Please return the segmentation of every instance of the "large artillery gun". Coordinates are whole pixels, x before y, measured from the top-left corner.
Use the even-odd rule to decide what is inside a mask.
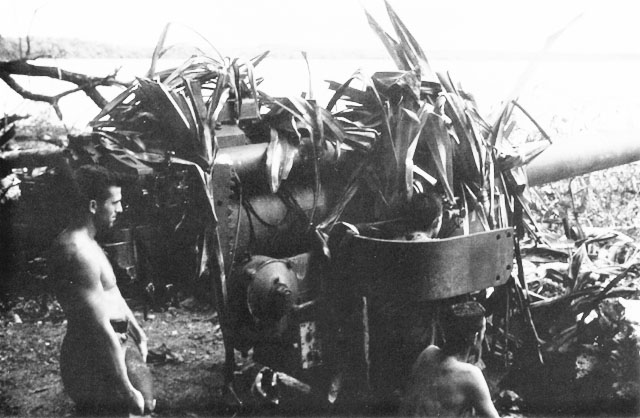
[[[272,97],[258,90],[255,68],[267,54],[246,61],[196,56],[174,70],[149,72],[107,105],[92,122],[93,134],[71,137],[66,159],[73,165],[96,162],[127,175],[133,182],[124,191],[128,207],[119,229],[106,246],[113,254],[122,285],[140,284],[151,298],[169,297],[174,289],[215,299],[225,346],[225,380],[232,395],[234,382],[239,383],[237,352],[257,363],[250,380],[254,392],[270,403],[282,402],[289,389],[322,407],[366,405],[372,413],[394,407],[414,358],[428,343],[442,341],[438,325],[439,308],[456,300],[478,299],[489,309],[494,351],[508,351],[508,322],[518,320],[526,327],[524,346],[537,352],[539,339],[529,309],[531,301],[523,274],[520,240],[536,236],[535,222],[529,218],[524,191],[528,185],[541,184],[640,159],[640,145],[631,141],[608,147],[606,154],[596,146],[581,146],[579,155],[557,150],[543,131],[536,140],[518,144],[510,143],[515,117],[522,109],[512,97],[493,121],[482,117],[474,100],[449,74],[433,71],[423,51],[391,7],[387,6],[397,40],[384,32],[370,15],[368,20],[397,64],[398,70],[366,75],[359,71],[345,83],[329,82],[333,97],[325,107],[308,97]],[[360,234],[370,224],[407,219],[414,195],[437,193],[445,203],[442,227],[436,239],[413,241]],[[507,314],[510,303],[518,306],[519,316],[514,319]],[[240,402],[248,394],[236,386]]]

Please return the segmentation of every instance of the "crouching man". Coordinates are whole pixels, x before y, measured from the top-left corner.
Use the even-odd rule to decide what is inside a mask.
[[[476,302],[466,302],[451,306],[444,315],[443,322],[445,341],[441,348],[431,345],[421,353],[413,367],[410,383],[400,411],[402,416],[419,416],[423,417],[442,416],[464,416],[472,414],[479,416],[495,417],[499,416],[492,402],[486,381],[480,369],[467,362],[472,352],[479,349],[483,339],[486,327],[483,306]]]
[[[151,374],[145,363],[147,354],[147,337],[124,300],[117,286],[113,269],[95,237],[113,226],[118,214],[122,212],[121,189],[115,175],[103,167],[94,165],[80,167],[76,172],[72,184],[73,196],[65,196],[73,206],[72,220],[68,226],[55,240],[50,255],[51,274],[55,284],[59,300],[67,319],[67,331],[62,344],[60,363],[62,380],[67,393],[75,402],[78,413],[85,415],[130,413],[141,414],[154,408]]]

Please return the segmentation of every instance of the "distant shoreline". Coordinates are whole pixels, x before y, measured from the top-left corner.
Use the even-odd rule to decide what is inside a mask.
[[[57,58],[82,59],[150,59],[156,45],[145,46],[116,44],[86,41],[78,39],[62,38],[31,38],[31,57],[42,56]],[[536,57],[538,51],[509,51],[489,50],[485,51],[469,50],[436,50],[427,52],[427,58],[437,60],[467,60],[523,61],[537,58],[545,62],[608,61],[640,61],[640,53],[581,52],[547,52],[541,57]],[[384,59],[389,57],[383,47],[366,49],[360,48],[338,49],[321,47],[305,48],[301,46],[256,45],[254,46],[240,46],[220,51],[223,55],[233,57],[258,55],[269,49],[271,58],[285,59],[290,58],[300,58],[300,51],[305,50],[311,59]],[[9,60],[19,58],[21,50],[26,51],[26,41],[15,38],[0,36],[0,60]],[[202,53],[195,47],[179,45],[171,48],[163,57],[171,59],[186,58],[197,53]]]

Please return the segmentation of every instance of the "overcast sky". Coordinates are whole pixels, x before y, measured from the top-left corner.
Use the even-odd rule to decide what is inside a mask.
[[[635,133],[640,127],[637,116],[640,109],[640,27],[637,23],[639,4],[632,0],[390,0],[391,4],[438,70],[451,69],[456,77],[489,107],[508,97],[519,78],[525,64],[473,55],[473,66],[463,59],[448,60],[445,67],[439,67],[437,53],[452,52],[463,58],[470,51],[484,52],[531,53],[539,51],[551,34],[573,22],[549,50],[553,53],[606,54],[625,54],[630,57],[596,57],[578,61],[552,62],[537,66],[520,98],[537,117],[551,119],[560,114],[581,130],[587,123],[573,122],[581,117],[592,127],[596,122]],[[299,93],[307,86],[306,72],[298,50],[308,50],[313,65],[314,50],[330,56],[332,51],[342,51],[340,58],[345,59],[344,51],[363,50],[388,60],[386,51],[367,23],[364,7],[392,34],[383,0],[83,0],[0,0],[0,36],[41,36],[74,38],[140,46],[153,50],[165,25],[169,22],[181,24],[173,27],[165,45],[180,43],[194,44],[193,30],[199,32],[226,57],[248,56],[247,46],[258,53],[268,50],[298,57],[298,66],[282,75],[277,69],[269,73],[269,63],[261,64],[267,92],[275,92],[275,86],[287,86]],[[344,81],[357,66],[349,64],[341,76],[321,74],[322,66],[314,65],[314,80],[330,79]],[[15,112],[16,104],[4,106]],[[290,78],[295,74],[301,75],[297,81]],[[375,66],[374,70],[390,70]],[[233,48],[243,48],[240,54]]]
[[[360,47],[364,49],[383,48],[368,26],[363,10],[365,6],[383,25],[388,23],[382,0],[175,0],[111,0],[107,1],[71,0],[5,0],[0,3],[0,35],[9,36],[50,36],[73,37],[154,47],[165,24],[170,21],[183,24],[199,32],[226,55],[233,55],[233,47],[256,45],[286,49],[314,48],[318,47],[348,50]],[[392,5],[426,51],[460,50],[529,52],[538,50],[549,35],[578,16],[583,15],[554,46],[555,52],[640,53],[640,34],[635,3],[631,1],[532,0],[526,1],[493,0],[481,1],[454,0],[442,1],[390,0]],[[182,35],[179,30],[172,33],[177,42]]]

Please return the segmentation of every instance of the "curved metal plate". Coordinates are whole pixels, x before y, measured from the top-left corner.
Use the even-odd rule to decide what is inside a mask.
[[[359,235],[352,235],[342,247],[345,252],[344,256],[347,280],[352,281],[359,292],[370,296],[393,297],[402,297],[418,301],[443,299],[477,291],[490,287],[504,284],[511,275],[514,253],[513,228],[506,228],[462,236],[424,241],[401,241],[377,239]]]

